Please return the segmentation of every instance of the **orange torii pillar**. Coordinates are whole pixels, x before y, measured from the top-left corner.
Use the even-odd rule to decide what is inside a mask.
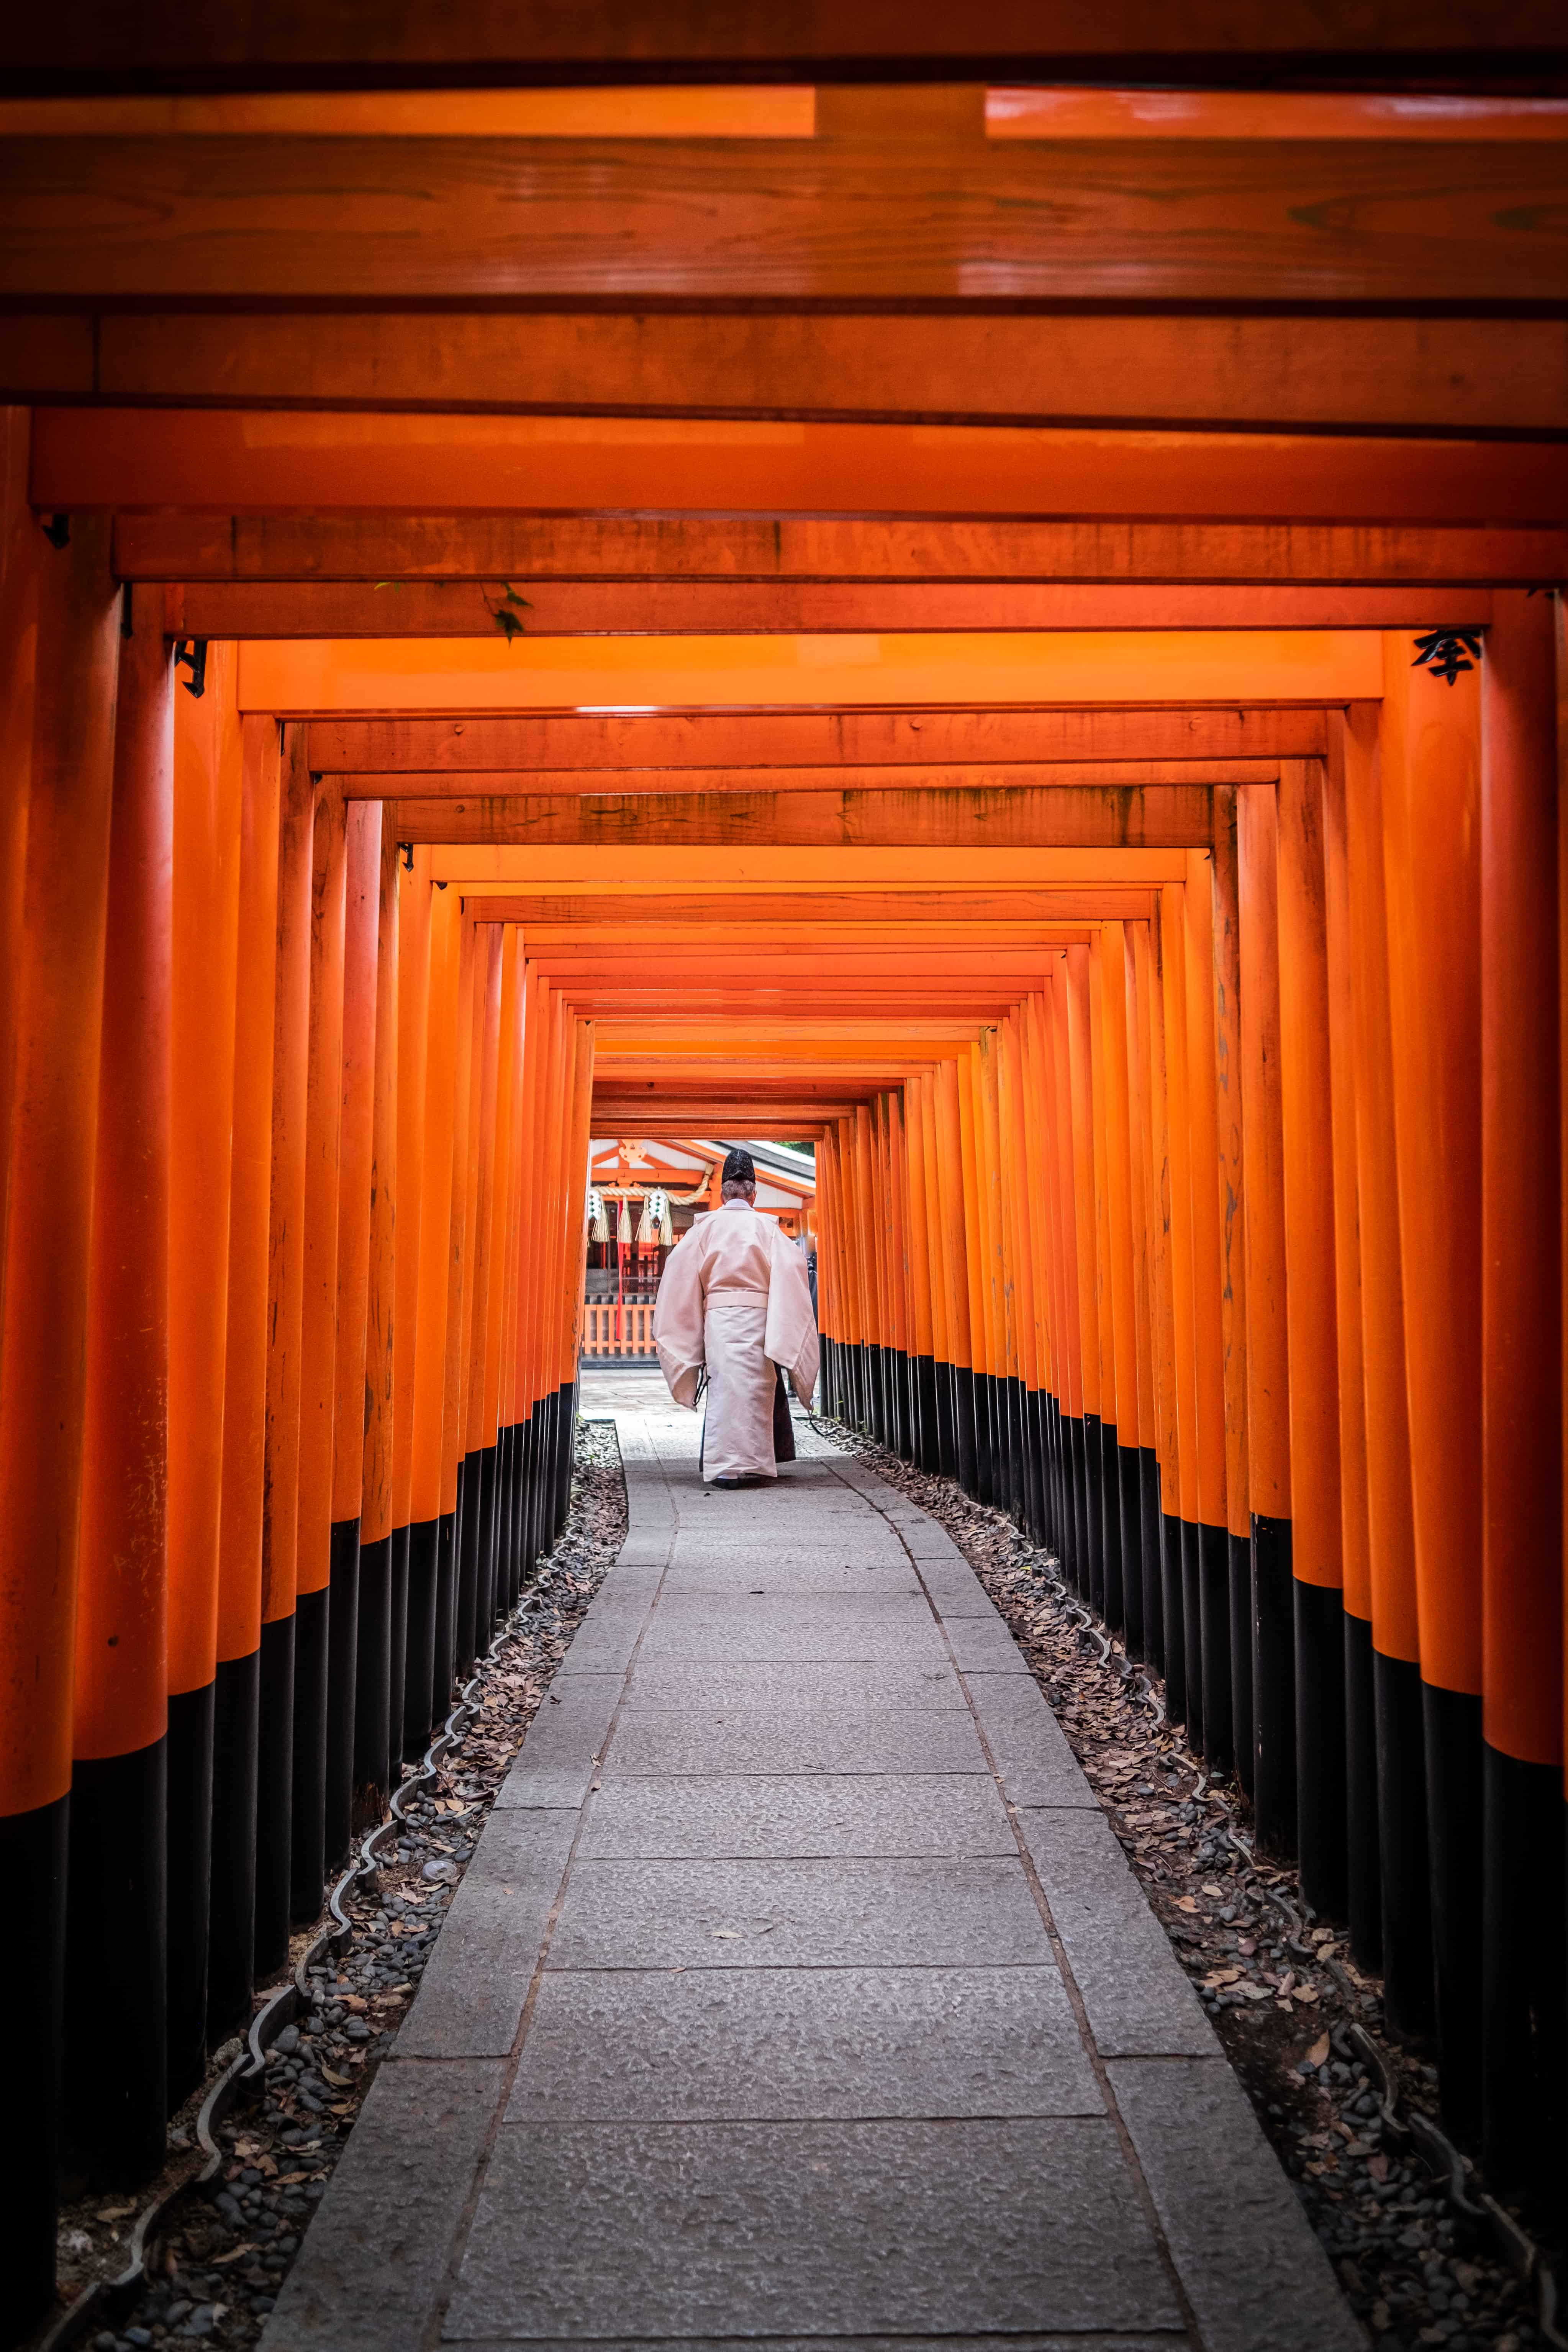
[[[395,1587],[405,1594],[403,1672],[394,1691],[394,1739],[398,1756],[413,1760],[424,1753],[429,1727],[434,1616],[434,1563],[422,1544],[416,1562],[414,1493],[415,1391],[423,1216],[425,1109],[427,1070],[432,891],[427,871],[417,871],[415,852],[398,866],[398,1207],[394,1340],[393,1538]]]
[[[459,1521],[458,1670],[466,1675],[489,1643],[488,1551],[493,1523],[493,1462],[482,1440],[483,1358],[488,1297],[489,1191],[493,1156],[496,1080],[499,1053],[501,927],[488,924],[476,930],[463,1218],[466,1256],[461,1308],[460,1405],[461,1454]]]
[[[1084,1399],[1082,1428],[1080,1595],[1100,1612],[1104,1603],[1102,1406],[1107,1402],[1102,1395],[1102,1360],[1096,1219],[1097,1201],[1090,1034],[1089,960],[1088,948],[1075,945],[1067,951],[1066,1019],[1072,1167],[1073,1231]]]
[[[549,986],[531,963],[526,963],[521,1007],[522,1106],[519,1306],[516,1379],[521,1416],[521,1487],[519,1514],[520,1578],[526,1582],[535,1574],[539,1552],[538,1500],[542,1478],[543,1426],[537,1372],[541,1324],[541,1253],[542,1230],[542,1111],[548,1075],[545,1045]]]
[[[349,966],[345,913],[346,818],[358,844],[364,810],[378,814],[378,803],[353,803],[351,813],[334,792],[317,799],[312,852],[310,990],[308,1056],[304,1259],[302,1290],[294,1675],[291,1902],[295,1923],[310,1922],[319,1912],[327,1868],[342,1866],[348,1844],[347,1742],[352,1740],[352,1628],[356,1557],[343,1560],[334,1476],[335,1365],[339,1341],[339,1294],[345,1256],[352,1260],[352,1208],[345,1217],[343,1192],[352,1194],[353,1118],[343,1119],[345,971]],[[342,1625],[347,1612],[350,1663],[345,1691]],[[354,1007],[348,1014],[349,1051],[353,1053]]]
[[[155,2173],[163,2159],[166,2105],[167,1413],[173,786],[173,664],[154,598],[120,647],[98,1114],[90,1247],[65,1981],[68,2015],[94,2022],[66,2043],[65,2123],[77,2163],[93,2185],[134,2182]]]
[[[1057,1209],[1058,1237],[1058,1288],[1067,1365],[1066,1391],[1063,1398],[1065,1501],[1068,1522],[1068,1549],[1064,1557],[1076,1591],[1087,1594],[1089,1585],[1088,1448],[1086,1428],[1089,1379],[1081,1324],[1076,1176],[1078,1128],[1074,1110],[1073,1066],[1069,1032],[1072,1023],[1071,985],[1066,952],[1058,961],[1049,992],[1050,1034],[1050,1128],[1057,1176]]]
[[[1433,2023],[1431,1926],[1422,1709],[1397,1171],[1392,1118],[1393,1060],[1383,826],[1383,775],[1376,706],[1354,705],[1331,730],[1331,757],[1342,761],[1346,835],[1366,1459],[1384,2007],[1390,2028],[1400,2038],[1423,2038]]]
[[[392,1549],[392,1448],[398,1047],[398,901],[395,842],[377,826],[377,860],[372,877],[376,929],[372,1126],[367,1209],[367,1289],[361,1377],[362,1419],[357,1435],[360,1461],[360,1563],[353,1725],[353,1815],[356,1835],[374,1826],[385,1810],[393,1762],[392,1692],[401,1675]]]
[[[1278,801],[1280,1079],[1285,1266],[1289,1307],[1287,1327],[1297,1753],[1297,1848],[1305,1898],[1324,1917],[1344,1919],[1347,1902],[1346,1653],[1345,1644],[1336,1246],[1335,1118],[1341,1110],[1332,1082],[1322,762],[1282,761]]]
[[[1169,1682],[1173,1654],[1171,1607],[1179,1603],[1180,1530],[1180,1480],[1172,1256],[1172,1187],[1160,923],[1157,919],[1131,927],[1138,995],[1142,1049],[1145,1057],[1147,1106],[1144,1131],[1144,1195],[1148,1236],[1152,1441],[1155,1450],[1152,1537],[1146,1528],[1145,1543],[1154,1548],[1146,1559],[1145,1641],[1148,1657]]]
[[[1343,730],[1336,727],[1321,772],[1327,1014],[1330,1059],[1341,1548],[1342,1562],[1346,1906],[1352,1955],[1364,1973],[1382,1967],[1382,1901],[1373,1621],[1373,1612],[1367,1465],[1367,1387],[1364,1359],[1358,1176],[1355,1044]]]
[[[1251,1797],[1255,1763],[1253,1519],[1248,1457],[1249,1368],[1247,1339],[1247,1255],[1245,1204],[1245,1086],[1241,1033],[1244,992],[1241,987],[1238,853],[1239,810],[1247,795],[1234,786],[1215,787],[1211,799],[1212,857],[1210,862],[1220,1266],[1220,1317],[1225,1429],[1225,1478],[1234,1751],[1238,1781]]]
[[[1161,1623],[1159,1463],[1154,1391],[1154,1332],[1152,1231],[1148,1199],[1151,1115],[1146,996],[1139,982],[1141,952],[1147,969],[1148,922],[1120,925],[1123,947],[1122,975],[1129,1101],[1129,1197],[1132,1257],[1137,1536],[1129,1550],[1138,1562],[1138,1591],[1128,1595],[1130,1653],[1141,1658],[1155,1658],[1161,1650]]]
[[[256,1963],[258,1973],[269,1973],[286,1962],[290,1922],[293,1713],[308,1116],[312,877],[315,791],[307,766],[307,729],[294,722],[284,730],[280,796],[267,1311],[268,1343],[257,1796]]]
[[[234,1010],[232,1169],[229,1203],[214,1738],[208,2000],[208,2037],[220,2042],[249,2019],[254,1969],[258,1807],[258,1746],[262,1603],[262,1559],[268,1351],[268,1321],[274,1033],[279,942],[279,752],[278,727],[259,713],[242,720],[243,797],[239,854],[237,941]]]
[[[903,1091],[906,1172],[905,1244],[910,1297],[911,1356],[910,1370],[916,1462],[922,1470],[936,1475],[942,1467],[939,1422],[937,1360],[934,1339],[931,1237],[928,1209],[925,1131],[925,1095],[928,1080],[921,1074],[907,1080]]]
[[[1484,2160],[1493,2182],[1561,2178],[1564,2047],[1563,1760],[1563,1410],[1560,851],[1562,629],[1563,598],[1498,591],[1481,666],[1482,1358],[1484,1444],[1483,1608],[1485,1866],[1482,1918],[1482,2138]]]
[[[58,2179],[67,1842],[70,1809],[76,1589],[81,1501],[89,1252],[99,1090],[120,614],[109,571],[109,519],[76,518],[64,544],[42,545],[25,510],[18,471],[15,517],[10,512],[0,648],[7,677],[22,685],[6,733],[6,782],[19,782],[15,735],[30,722],[26,824],[6,830],[14,864],[4,877],[15,926],[7,996],[9,1077],[4,1290],[0,1299],[0,1504],[8,1538],[0,1584],[0,1847],[13,1899],[0,1979],[8,2015],[26,2021],[7,2056],[7,2093],[29,2127],[7,2135],[0,2180],[7,2289],[0,2313],[0,2339],[10,2346],[30,2331],[53,2297]],[[26,660],[36,614],[36,666]]]
[[[430,929],[420,1171],[418,1263],[415,1308],[410,1480],[408,1708],[405,1740],[414,1753],[423,1750],[434,1724],[444,1712],[452,1680],[454,1517],[445,1495],[444,1422],[448,1296],[450,1287],[453,1108],[455,1097],[458,974],[462,926],[458,895],[422,882]]]
[[[1271,789],[1254,787],[1240,793],[1237,815],[1242,1148],[1241,1213],[1245,1223],[1247,1473],[1252,1543],[1253,1790],[1257,1842],[1266,1854],[1293,1855],[1297,1838],[1295,1622],[1290,1504],[1290,1431],[1282,1114],[1277,797]]]
[[[1161,893],[1161,965],[1168,1157],[1170,1259],[1178,1471],[1175,1523],[1165,1517],[1162,1570],[1165,1618],[1167,1709],[1173,1719],[1201,1727],[1202,1685],[1201,1613],[1198,1603],[1196,1526],[1200,1499],[1197,1419],[1197,1351],[1194,1329],[1191,1128],[1188,1116],[1185,885],[1164,885]]]
[[[1481,1963],[1482,1600],[1472,1563],[1482,1555],[1481,1181],[1479,681],[1473,672],[1450,685],[1412,664],[1413,640],[1387,638],[1381,730],[1395,1143],[1404,1286],[1405,1366],[1430,1865],[1433,1957],[1443,2117],[1468,2145],[1479,2131],[1479,2054],[1475,2026]]]
[[[240,875],[244,797],[244,737],[237,703],[237,648],[209,646],[202,698],[176,694],[173,852],[168,1461],[168,1936],[169,2100],[176,2106],[201,2078],[205,2066],[215,1794],[214,1749],[220,1604],[219,1582],[225,1438],[224,1392],[227,1329]]]

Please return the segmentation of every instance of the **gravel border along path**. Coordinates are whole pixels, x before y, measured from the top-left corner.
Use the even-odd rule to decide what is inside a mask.
[[[1545,2352],[1532,2292],[1489,2248],[1464,2242],[1426,2165],[1382,2128],[1374,2081],[1347,2037],[1352,2022],[1371,2032],[1410,2105],[1436,2114],[1436,2070],[1395,2053],[1380,2037],[1380,1985],[1356,1972],[1342,1937],[1310,1921],[1294,1871],[1258,1865],[1231,1832],[1243,1832],[1244,1801],[1235,1781],[1217,1789],[1129,1674],[1124,1654],[1061,1588],[1055,1557],[1032,1547],[1010,1518],[839,1424],[813,1421],[821,1439],[858,1455],[944,1525],[1010,1626],[1189,1976],[1376,2352],[1439,2346],[1455,2352]]]
[[[200,2340],[216,2352],[251,2352],[382,2059],[390,2047],[491,1804],[578,1624],[626,1538],[626,1500],[614,1423],[579,1423],[569,1522],[525,1600],[540,1599],[517,1620],[500,1654],[480,1669],[471,1699],[477,1709],[432,1786],[408,1806],[411,1831],[347,1905],[354,1933],[341,1958],[312,1973],[318,1989],[308,2018],[285,2028],[268,2052],[264,2097],[231,2110],[217,2130],[228,2159],[215,2200],[187,2200],[160,2249],[161,2273],[126,2319],[86,2337],[96,2352],[145,2352],[145,2347]],[[98,2268],[110,2273],[124,2262],[118,2231],[151,2200],[152,2189],[132,2198],[91,2199],[62,2216],[62,2235],[76,2273],[72,2294],[91,2275],[70,2235],[104,2244]],[[195,2112],[205,2092],[239,2047],[233,2042],[216,2056],[207,2084],[176,2121],[172,2160],[189,2168]],[[289,1967],[320,1930],[313,1927],[298,1938]]]

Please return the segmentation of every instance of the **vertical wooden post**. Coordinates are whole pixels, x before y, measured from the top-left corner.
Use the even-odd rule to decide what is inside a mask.
[[[1179,1472],[1177,1494],[1179,1537],[1175,1558],[1163,1561],[1166,1625],[1166,1705],[1173,1719],[1184,1721],[1194,1743],[1202,1738],[1202,1655],[1197,1525],[1200,1507],[1197,1420],[1198,1405],[1192,1192],[1193,1161],[1188,1080],[1185,885],[1165,885],[1161,893],[1162,967],[1170,1180],[1170,1242]]]
[[[1287,760],[1278,787],[1280,1085],[1289,1425],[1291,1538],[1295,1631],[1298,1849],[1306,1899],[1327,1918],[1346,1917],[1346,1717],[1335,1244],[1335,1103],[1331,1073],[1321,762]]]
[[[1082,1543],[1084,1557],[1082,1596],[1095,1609],[1103,1606],[1103,1519],[1101,1347],[1097,1269],[1093,1106],[1090,1052],[1089,962],[1088,948],[1074,946],[1066,953],[1066,1029],[1072,1140],[1073,1233],[1077,1264],[1079,1346],[1083,1402]]]
[[[353,1807],[356,1833],[372,1828],[386,1809],[392,1741],[392,1691],[401,1681],[401,1646],[395,1638],[392,1570],[394,1314],[395,1293],[398,1048],[398,891],[395,840],[378,824],[374,905],[376,923],[374,1031],[367,1234],[367,1277],[361,1435],[360,1580],[354,1706]]]
[[[1432,1927],[1442,2110],[1449,2128],[1470,2145],[1479,2132],[1479,2065],[1474,2020],[1481,1968],[1482,1598],[1470,1564],[1482,1551],[1479,806],[1479,692],[1474,671],[1452,686],[1411,667],[1414,642],[1403,635],[1385,639],[1383,780],[1395,1132],[1404,1285],[1406,1380],[1432,1886]]]
[[[1247,1468],[1252,1535],[1254,1709],[1254,1798],[1257,1841],[1264,1853],[1293,1855],[1297,1838],[1296,1712],[1289,1393],[1280,1058],[1281,1054],[1277,799],[1274,791],[1253,786],[1240,794],[1237,820],[1243,1222],[1245,1226]]]
[[[1129,1046],[1127,1013],[1125,936],[1121,924],[1108,922],[1100,928],[1100,961],[1101,981],[1109,1258],[1109,1296],[1113,1328],[1116,1392],[1115,1508],[1119,1520],[1121,1615],[1112,1629],[1124,1632],[1130,1654],[1142,1654],[1142,1507],[1139,1458],[1138,1359],[1134,1275]]]
[[[290,1917],[293,1715],[307,1145],[313,849],[315,792],[307,765],[307,729],[292,723],[283,730],[277,904],[278,908],[268,1237],[267,1409],[263,1478],[262,1598],[258,1750],[256,1967],[263,1975],[281,1967],[287,1957]]]
[[[1237,1776],[1246,1792],[1252,1794],[1255,1766],[1254,1539],[1248,1461],[1248,1333],[1243,1170],[1244,1087],[1240,1036],[1245,994],[1240,980],[1237,816],[1253,789],[1222,785],[1212,792],[1213,990],[1221,1265],[1221,1336],[1225,1417],[1227,1577],[1229,1590],[1233,1738]]]
[[[1560,762],[1556,705],[1554,599],[1498,590],[1481,669],[1482,1346],[1485,1862],[1483,1916],[1482,2102],[1484,2162],[1493,2181],[1560,2176],[1563,2082],[1563,1599],[1561,1565],[1563,1419],[1558,887]]]
[[[1431,1934],[1426,1793],[1397,1174],[1391,1106],[1393,1069],[1382,798],[1383,781],[1377,706],[1352,705],[1344,719],[1331,723],[1331,741],[1342,761],[1346,816],[1365,1415],[1385,2010],[1393,2031],[1414,2039],[1429,2032],[1433,2021]]]
[[[1100,1528],[1101,1533],[1098,1605],[1113,1633],[1122,1625],[1122,1570],[1117,1370],[1117,1339],[1112,1272],[1111,1183],[1109,1144],[1109,1105],[1101,935],[1097,932],[1089,950],[1089,1090],[1093,1160],[1092,1228],[1099,1341]]]
[[[14,872],[6,878],[19,909],[10,1094],[4,1294],[0,1294],[0,1511],[8,1537],[0,1581],[0,1847],[15,1914],[0,1971],[8,2013],[29,2021],[10,2054],[9,2095],[34,2126],[12,2138],[5,2162],[5,2210],[16,2259],[8,2273],[7,2342],[27,2330],[53,2296],[63,2030],[62,1983],[89,1284],[108,887],[119,617],[109,570],[109,518],[76,517],[67,547],[44,550],[37,582],[37,648],[26,842],[19,893]],[[31,649],[5,644],[6,663],[25,671]]]
[[[424,1232],[426,1108],[430,1052],[432,890],[426,852],[413,851],[411,866],[399,866],[399,945],[397,1139],[399,1210],[394,1316],[394,1519],[395,1580],[406,1594],[405,1662],[401,1685],[394,1691],[394,1743],[396,1755],[416,1760],[424,1751],[429,1727],[434,1634],[435,1575],[433,1549],[416,1538],[414,1444],[416,1381],[424,1377],[418,1345]]]
[[[225,2038],[250,2015],[254,1959],[258,1819],[258,1752],[262,1599],[262,1558],[268,1369],[268,1319],[275,1011],[279,951],[279,731],[270,718],[247,715],[241,722],[243,797],[239,859],[237,972],[232,1057],[233,1116],[223,1409],[213,1774],[208,2029],[213,2039]]]
[[[76,1635],[74,1749],[65,1983],[68,2014],[96,2019],[95,2033],[67,2043],[65,2121],[81,2167],[95,2183],[142,2180],[163,2164],[166,2105],[167,1407],[173,787],[172,662],[155,599],[145,598],[142,618],[121,645],[89,1274],[82,1495]]]
[[[410,1736],[417,1745],[441,1713],[451,1689],[454,1528],[451,1510],[445,1500],[444,1416],[446,1394],[447,1325],[451,1274],[452,1134],[454,1122],[460,937],[461,926],[456,895],[430,888],[430,960],[425,1111],[426,1147],[422,1161],[414,1397],[412,1428],[410,1594],[423,1596],[430,1646],[430,1682],[426,1694],[411,1696]]]
[[[1356,1087],[1343,730],[1335,729],[1321,772],[1328,1024],[1331,1074],[1338,1421],[1343,1603],[1346,1816],[1346,1899],[1352,1954],[1364,1973],[1382,1967],[1382,1898],[1373,1626],[1373,1611],[1367,1470],[1367,1411],[1358,1181]]]
[[[227,1320],[240,867],[244,793],[243,740],[237,698],[237,647],[209,646],[204,698],[175,695],[173,841],[168,1467],[169,1672],[168,1789],[168,2060],[170,2105],[178,2105],[200,2079],[205,2067],[220,1543],[225,1429],[223,1406]]]
[[[1226,1472],[1226,1446],[1215,1017],[1213,886],[1208,852],[1189,851],[1185,898],[1186,945],[1187,1090],[1192,1162],[1193,1298],[1196,1357],[1198,1519],[1196,1530],[1202,1664],[1203,1752],[1217,1771],[1235,1763],[1235,1676],[1231,1631],[1238,1611],[1231,1589]]]
[[[362,1005],[358,951],[363,926],[347,919],[346,903],[363,888],[358,873],[349,887],[344,803],[335,790],[318,798],[313,846],[295,1633],[291,1867],[293,1917],[302,1925],[319,1915],[328,1867],[341,1868],[348,1848],[348,1744],[352,1739],[352,1679],[343,1670],[345,1615],[351,1650],[357,1570],[357,1504],[351,1505],[350,1544],[345,1559],[334,1464],[335,1429],[342,1409],[338,1363],[342,1293],[352,1290],[359,1179],[352,1078]],[[354,803],[350,821],[356,858],[364,822],[379,819],[379,803]]]

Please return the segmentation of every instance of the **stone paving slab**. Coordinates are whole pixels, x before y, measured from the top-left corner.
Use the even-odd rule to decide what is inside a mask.
[[[963,1857],[1016,1855],[1016,1838],[995,1784],[987,1775],[912,1775],[850,1776],[739,1776],[709,1780],[608,1778],[586,1811],[578,1852],[581,1859],[802,1858],[912,1855]]]
[[[688,1717],[625,1708],[620,1716],[606,1768],[616,1773],[712,1774],[813,1772],[985,1772],[987,1767],[972,1716],[936,1709],[872,1710],[796,1707],[788,1711],[737,1706],[722,1714],[708,1711]]]
[[[538,2334],[616,2342],[635,2332],[664,2336],[982,2332],[1169,2324],[1175,2303],[1143,2214],[1127,2202],[1121,2149],[1105,2120],[568,2126],[548,2133],[510,2125],[498,2135],[447,2322],[447,2334],[526,2342]]]
[[[487,1830],[454,1898],[395,2043],[399,2056],[506,2058],[512,2048],[543,1935],[561,1887],[579,1817],[568,1811],[521,1811],[497,1816]]]
[[[1185,2331],[1130,2336],[1093,2331],[1065,2336],[1010,2332],[1004,2340],[1006,2352],[1169,2352],[1190,2342]],[[831,2338],[834,2352],[932,2352],[933,2339],[928,2336],[840,2336]],[[679,2338],[681,2352],[759,2352],[756,2337],[704,2337]],[[999,2352],[999,2338],[945,2335],[940,2339],[941,2352]],[[767,2337],[767,2352],[823,2352],[823,2337]],[[442,2341],[461,2343],[468,2352],[508,2352],[517,2339],[447,2336]],[[617,2337],[614,2352],[670,2352],[669,2338]],[[577,2340],[557,2337],[529,2338],[531,2352],[581,2352]]]
[[[1360,2340],[1330,2270],[1056,1722],[994,1607],[944,1530],[858,1462],[823,1447],[767,1489],[725,1496],[700,1486],[694,1418],[660,1408],[620,1416],[629,1533],[505,1784],[393,2055],[384,2065],[263,2339],[262,2352],[431,2352],[439,2340],[481,2352],[1349,2352]]]
[[[1050,1957],[1045,1929],[1020,1864],[1016,1858],[654,1862],[580,1860],[573,1872],[547,1960],[550,1969],[1040,1965]]]
[[[632,1710],[682,1711],[808,1707],[826,1711],[927,1709],[966,1711],[968,1703],[952,1664],[937,1645],[927,1660],[684,1662],[642,1654],[626,1684],[625,1706]]]
[[[1099,1811],[1063,1807],[1018,1809],[1018,1822],[1080,1992],[1097,2047],[1102,2056],[1217,2055],[1219,2045],[1195,1992],[1143,1895],[1109,1822]]]
[[[457,2059],[437,2063],[388,2061],[372,2085],[320,2209],[264,2329],[266,2352],[424,2352],[446,2296],[449,2258],[505,2087],[505,2071],[500,2062]]]
[[[1020,1679],[1015,1673],[965,1672],[964,1684],[1005,1794],[1016,1805],[1097,1806],[1098,1801],[1087,1784],[1057,1719],[1032,1677]]]
[[[543,1979],[507,2115],[509,2122],[847,2119],[886,2117],[1104,2116],[1107,2101],[1089,2063],[1060,1974],[1047,1959],[1044,1966],[912,1969],[689,1969],[683,1973],[551,1972]]]
[[[1207,2352],[1363,2352],[1365,2337],[1340,2294],[1327,2262],[1228,2063],[1219,2054],[1198,2060],[1128,2060],[1112,2062],[1107,2072]]]

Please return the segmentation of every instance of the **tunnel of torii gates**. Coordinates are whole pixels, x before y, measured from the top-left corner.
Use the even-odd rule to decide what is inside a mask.
[[[59,2182],[135,2185],[161,2164],[166,2116],[236,2027],[559,1531],[568,1496],[590,1136],[813,1139],[826,1409],[1015,1515],[1165,1690],[1166,1709],[1384,1987],[1389,2030],[1438,2055],[1446,2121],[1497,2185],[1561,2179],[1564,2103],[1561,775],[1568,529],[1568,58],[1560,6],[1190,5],[768,8],[421,9],[341,1],[247,17],[61,0],[0,26],[0,1859],[5,2071],[0,2336],[48,2305]]]

